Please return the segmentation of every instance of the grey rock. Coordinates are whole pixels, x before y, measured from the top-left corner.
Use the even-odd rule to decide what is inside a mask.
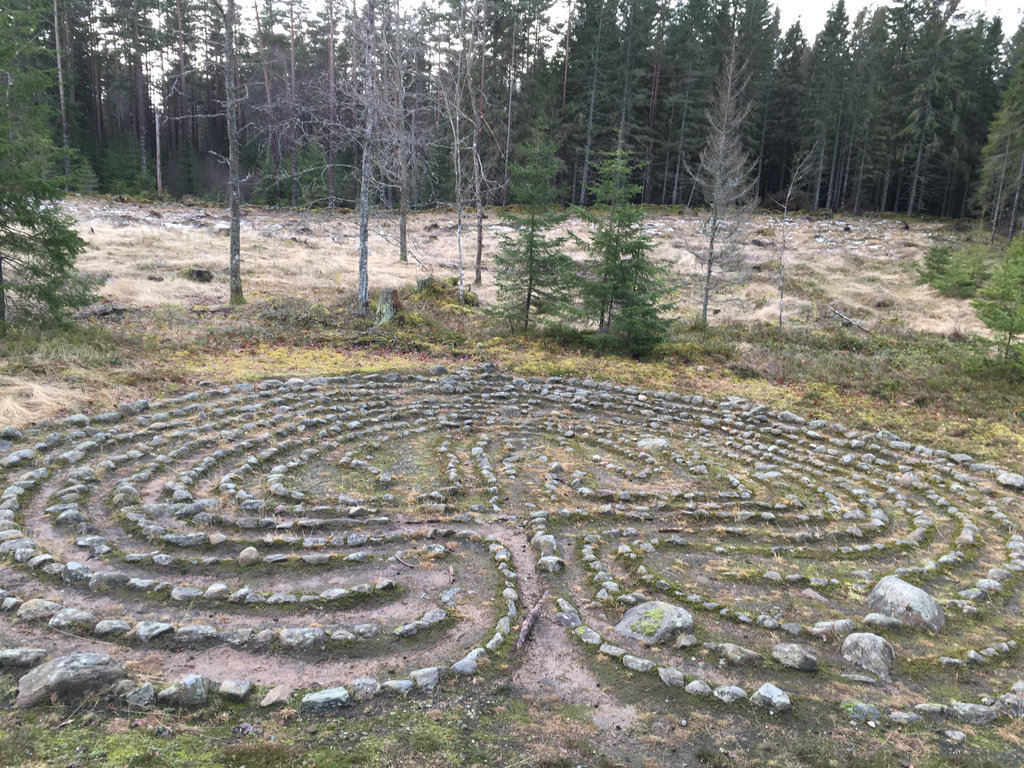
[[[442,668],[434,666],[411,671],[410,676],[419,688],[429,691],[435,689],[439,681]]]
[[[922,721],[922,717],[918,714],[899,711],[893,711],[889,716],[891,721],[900,725],[912,725]]]
[[[71,699],[105,687],[126,676],[126,671],[122,665],[107,655],[98,653],[81,653],[63,656],[42,664],[19,679],[18,687],[17,706],[27,708],[43,702],[54,696],[60,699]]]
[[[75,631],[92,632],[99,621],[96,616],[86,611],[74,608],[64,608],[53,615],[47,624],[52,628],[67,631]]]
[[[1013,691],[998,698],[994,705],[995,710],[1005,715],[1012,717],[1020,718],[1024,717],[1024,691]]]
[[[818,671],[818,659],[803,645],[792,643],[779,643],[772,649],[772,657],[783,666],[802,671],[813,672]]]
[[[142,708],[150,707],[154,702],[156,697],[154,688],[151,683],[146,683],[138,687],[132,689],[125,697],[126,703],[132,706]]]
[[[718,649],[720,654],[730,665],[737,666],[753,666],[760,665],[762,661],[761,656],[756,652],[741,646],[730,643],[722,643]]]
[[[900,620],[916,628],[937,632],[945,625],[945,613],[935,600],[923,590],[904,581],[896,576],[890,575],[881,579],[868,596],[867,601],[874,611]]]
[[[984,705],[964,702],[954,701],[949,706],[947,710],[950,714],[963,722],[978,725],[984,724],[990,722],[998,717],[998,712],[991,707]]]
[[[882,630],[897,630],[905,626],[901,620],[881,613],[868,613],[863,620],[864,624],[872,628]]]
[[[644,673],[649,672],[656,668],[656,663],[650,660],[641,658],[627,653],[620,658],[625,667],[633,671]]]
[[[223,680],[218,689],[218,693],[222,696],[229,699],[237,701],[242,701],[248,698],[253,689],[253,682],[246,680]]]
[[[360,700],[367,700],[372,698],[381,690],[381,685],[376,679],[368,677],[359,677],[352,681],[352,686],[355,697]]]
[[[872,720],[877,722],[881,717],[881,712],[878,707],[855,700],[844,700],[840,705],[841,709],[846,712],[849,716],[855,720],[862,721]]]
[[[17,611],[17,619],[25,621],[30,621],[49,620],[55,614],[63,608],[62,604],[56,602],[39,599],[30,599],[20,604]]]
[[[92,575],[89,581],[89,588],[93,591],[102,591],[119,589],[127,586],[130,579],[130,575],[117,571],[98,571]]]
[[[684,609],[662,601],[650,601],[634,606],[627,611],[620,622],[615,627],[615,631],[621,635],[653,645],[657,645],[669,642],[678,635],[692,630],[694,624],[692,615]]]
[[[791,701],[788,695],[772,683],[764,683],[750,698],[751,702],[757,705],[775,712],[781,712],[788,711],[791,707]]]
[[[685,686],[685,690],[688,694],[705,697],[712,695],[712,690],[709,684],[703,680],[699,679],[695,679]]]
[[[327,641],[327,635],[324,629],[308,627],[306,628],[285,628],[280,631],[278,638],[283,647],[295,650],[318,650],[323,648]]]
[[[895,653],[891,645],[883,637],[870,633],[853,633],[845,639],[840,651],[842,659],[848,664],[858,670],[869,672],[883,682],[889,682],[891,665],[895,659]]]
[[[674,667],[664,666],[658,666],[658,674],[663,683],[670,687],[686,687],[685,675],[680,671]]]
[[[747,697],[746,691],[738,686],[730,685],[717,686],[713,691],[714,697],[728,704]]]
[[[80,563],[72,561],[67,563],[61,573],[61,577],[64,582],[70,584],[85,581],[90,581],[93,575],[92,571]]]
[[[0,668],[22,668],[33,667],[42,662],[47,657],[48,653],[45,649],[23,647],[25,648],[13,648],[0,650]]]
[[[247,547],[238,554],[238,564],[244,567],[253,565],[262,561],[262,558],[257,550],[253,547]]]
[[[135,626],[133,630],[129,633],[129,637],[136,639],[143,643],[148,643],[162,636],[174,631],[174,626],[168,623],[156,621],[142,621]]]
[[[260,702],[260,707],[265,708],[287,703],[294,693],[294,689],[290,686],[286,684],[280,684],[269,691]]]
[[[1019,491],[1024,491],[1024,475],[1010,472],[1002,472],[997,475],[996,480],[1002,486]]]
[[[415,681],[408,679],[397,679],[393,680],[387,680],[381,685],[382,689],[395,694],[403,694],[408,693],[415,685]]]
[[[130,632],[132,625],[128,622],[124,620],[115,619],[113,620],[103,620],[97,623],[93,630],[94,636],[101,638],[124,635]]]

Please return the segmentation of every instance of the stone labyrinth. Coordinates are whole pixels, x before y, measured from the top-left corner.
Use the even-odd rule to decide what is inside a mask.
[[[818,706],[841,707],[854,719],[912,723],[924,718],[981,725],[1024,714],[1024,684],[1019,679],[1024,540],[1019,532],[1024,477],[958,454],[905,442],[887,431],[863,433],[735,398],[719,401],[574,379],[512,378],[486,364],[478,369],[269,381],[226,387],[207,385],[183,397],[126,404],[114,413],[75,416],[23,432],[8,427],[0,440],[0,666],[17,680],[22,707],[96,690],[131,706],[198,706],[221,697],[293,704],[305,713],[330,712],[374,696],[415,695],[483,674],[497,661],[586,654],[622,687],[652,685],[697,707],[752,706],[793,717]],[[557,622],[556,643],[512,652],[522,618],[546,589],[551,596],[540,622]]]

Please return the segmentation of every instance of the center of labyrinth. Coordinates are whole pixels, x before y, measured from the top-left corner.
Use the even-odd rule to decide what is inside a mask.
[[[19,703],[25,706],[100,688],[134,706],[199,705],[216,696],[286,702],[295,688],[304,713],[331,711],[371,697],[429,690],[498,669],[587,658],[620,689],[660,690],[698,707],[745,701],[773,712],[839,705],[855,718],[911,722],[923,715],[979,723],[1024,714],[1024,683],[1017,683],[1024,541],[1017,531],[1024,478],[962,455],[910,444],[885,431],[863,433],[737,399],[719,401],[582,380],[512,378],[487,367],[433,375],[365,375],[215,387],[168,400],[126,404],[117,413],[71,417],[24,433],[7,428],[0,443],[0,550],[3,556],[0,666],[19,668]],[[517,654],[513,649],[523,619],[546,591],[552,596],[537,625],[547,628]]]

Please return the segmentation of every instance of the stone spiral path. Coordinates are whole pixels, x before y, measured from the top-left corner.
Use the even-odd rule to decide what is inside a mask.
[[[266,381],[256,385],[206,386],[183,397],[126,404],[114,412],[0,433],[0,667],[22,671],[21,704],[108,683],[132,705],[199,705],[215,694],[245,699],[255,686],[274,689],[266,702],[286,701],[294,687],[306,713],[329,712],[369,697],[428,689],[482,673],[495,661],[521,663],[510,650],[522,615],[546,589],[563,632],[545,654],[588,654],[628,685],[642,675],[698,706],[747,701],[776,714],[826,702],[858,718],[911,723],[923,717],[982,724],[1024,713],[1020,666],[1024,477],[964,455],[908,443],[888,431],[858,432],[739,399],[715,400],[582,380],[513,378],[486,366],[470,370]]]

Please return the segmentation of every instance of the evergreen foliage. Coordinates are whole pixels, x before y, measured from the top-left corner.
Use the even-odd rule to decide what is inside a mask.
[[[568,299],[572,262],[562,249],[565,238],[550,236],[549,231],[567,218],[556,209],[557,191],[552,184],[560,168],[553,147],[538,135],[526,151],[524,161],[511,167],[512,199],[519,209],[506,209],[501,214],[503,221],[513,231],[501,234],[501,250],[495,257],[498,304],[494,312],[507,322],[512,329],[529,330],[531,321],[539,317],[551,317],[563,310]]]
[[[75,270],[75,259],[84,246],[68,219],[53,202],[61,193],[61,186],[51,179],[63,156],[52,141],[53,114],[45,95],[52,86],[51,53],[37,42],[46,34],[47,7],[36,0],[11,0],[0,15],[0,334],[5,333],[9,325],[17,322],[60,320],[67,309],[83,306],[91,301],[90,286]]]
[[[588,256],[579,287],[583,317],[592,323],[596,322],[598,332],[632,355],[639,357],[649,354],[667,335],[669,323],[663,315],[668,288],[665,268],[651,260],[652,238],[643,231],[643,210],[631,201],[640,191],[640,186],[630,182],[632,169],[623,152],[619,151],[603,160],[597,167],[598,180],[592,191],[597,206],[585,212],[584,218],[595,227],[589,241],[580,241]]]
[[[1019,369],[1024,368],[1024,358],[1019,340],[1024,333],[1024,238],[1013,243],[987,283],[973,303],[979,318],[997,335],[1002,361]]]

